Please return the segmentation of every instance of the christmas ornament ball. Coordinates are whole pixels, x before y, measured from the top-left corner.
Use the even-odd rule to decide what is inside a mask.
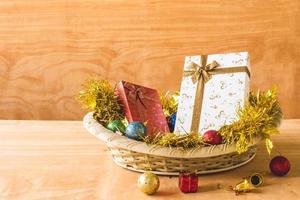
[[[287,174],[290,170],[291,167],[290,164],[289,160],[286,157],[282,156],[275,156],[271,161],[269,166],[272,173],[277,176],[283,176]]]
[[[119,131],[122,133],[126,133],[125,132],[126,127],[125,126],[121,120],[115,120],[111,121],[107,126],[107,130],[108,129],[114,132]]]
[[[160,182],[158,176],[150,172],[144,172],[138,179],[138,188],[143,192],[148,195],[151,195],[155,193],[158,189],[160,185]]]
[[[222,143],[223,139],[221,135],[219,135],[218,131],[214,130],[209,130],[205,132],[203,136],[203,141],[206,143],[213,145],[217,145]]]
[[[169,115],[167,122],[168,120],[168,125],[171,133],[172,132],[173,132],[175,127],[176,117],[176,113],[172,114],[170,117]]]
[[[145,125],[143,123],[136,121],[132,121],[134,122],[130,122],[127,127],[125,131],[126,136],[129,138],[136,140],[140,140],[144,137],[146,136],[146,132],[147,132]]]

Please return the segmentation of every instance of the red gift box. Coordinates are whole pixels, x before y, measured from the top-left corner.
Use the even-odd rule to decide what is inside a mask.
[[[153,136],[158,133],[162,133],[169,132],[169,130],[165,115],[163,113],[162,107],[160,102],[160,98],[158,92],[154,89],[149,88],[138,85],[124,81],[121,81],[116,88],[116,92],[119,97],[120,101],[123,106],[124,112],[128,122],[137,121],[145,123],[146,121],[147,135]]]
[[[179,187],[181,191],[181,192],[186,193],[193,193],[197,192],[198,188],[198,175],[193,173],[194,174],[180,173],[179,176]]]

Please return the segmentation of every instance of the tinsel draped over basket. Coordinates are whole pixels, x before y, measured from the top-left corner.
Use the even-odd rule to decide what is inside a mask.
[[[165,175],[177,175],[181,172],[194,172],[198,174],[206,174],[224,171],[236,168],[250,162],[255,157],[256,151],[256,145],[260,140],[260,138],[255,138],[249,143],[248,150],[241,154],[237,153],[235,144],[223,144],[215,146],[205,146],[183,150],[179,148],[171,148],[154,145],[148,145],[144,142],[136,141],[114,133],[107,129],[96,121],[93,117],[93,113],[91,112],[84,117],[83,122],[85,128],[92,134],[106,143],[109,149],[115,163],[120,166],[127,169],[140,172],[150,171],[156,174]]]

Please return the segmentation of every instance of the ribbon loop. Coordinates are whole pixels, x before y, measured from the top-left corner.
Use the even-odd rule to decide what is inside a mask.
[[[184,71],[184,76],[190,76],[192,77],[192,81],[194,84],[200,80],[201,78],[204,82],[205,83],[210,80],[212,76],[211,72],[214,72],[212,71],[220,65],[215,61],[209,64],[206,64],[206,59],[202,59],[201,57],[201,65],[195,64],[197,63],[192,62],[188,65],[188,69]]]
[[[134,103],[139,102],[144,106],[142,107],[146,108],[146,106],[144,102],[143,101],[144,97],[144,93],[143,88],[134,86],[135,85],[129,84],[125,84],[124,87],[126,87],[129,91],[128,97],[129,101],[135,102]]]

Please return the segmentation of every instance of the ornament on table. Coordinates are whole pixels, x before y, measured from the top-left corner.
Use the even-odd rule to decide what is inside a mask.
[[[115,120],[111,121],[107,126],[107,129],[112,130],[110,131],[116,132],[118,131],[123,134],[125,133],[126,128],[124,124],[121,120]]]
[[[238,194],[249,192],[255,188],[250,182],[247,178],[244,178],[244,179],[233,187],[232,190],[235,191],[236,195],[240,195]]]
[[[256,188],[262,185],[264,179],[262,175],[258,173],[255,173],[250,176],[243,178],[243,180],[238,183],[233,187],[230,188],[234,191],[235,191],[236,195],[238,195],[242,193],[246,193],[251,191]]]
[[[179,134],[192,133],[203,133],[208,130],[213,129],[217,130],[224,125],[229,123],[237,119],[236,111],[238,107],[243,107],[248,95],[250,77],[248,53],[246,52],[241,52],[239,53],[235,53],[193,56],[188,56],[185,58],[184,73],[182,81],[178,103],[177,117],[175,127],[175,132]]]
[[[126,128],[125,133],[125,135],[129,138],[136,140],[141,140],[146,137],[147,133],[147,129],[143,123],[134,121],[132,122],[130,122]]]
[[[183,173],[183,172],[179,174],[179,189],[184,193],[194,193],[198,191],[198,175],[194,173]]]
[[[126,118],[129,122],[138,121],[143,123],[147,121],[147,136],[154,136],[159,133],[169,132],[167,121],[164,115],[160,101],[159,93],[156,90],[138,85],[132,83],[121,81],[116,88],[116,92],[119,97],[120,102],[123,106],[124,111]]]
[[[144,193],[150,195],[154,194],[158,189],[160,185],[160,182],[158,176],[150,172],[146,172],[139,176],[138,181],[138,188]]]
[[[175,127],[176,117],[176,113],[175,113],[171,115],[167,118],[167,119],[170,132],[173,132]]]
[[[289,161],[286,157],[282,156],[275,156],[271,161],[269,165],[271,171],[274,175],[279,176],[283,176],[287,174],[290,170],[291,166]]]
[[[208,144],[215,145],[221,144],[223,140],[221,135],[219,135],[218,131],[214,130],[209,130],[205,132],[203,136],[203,141]]]

